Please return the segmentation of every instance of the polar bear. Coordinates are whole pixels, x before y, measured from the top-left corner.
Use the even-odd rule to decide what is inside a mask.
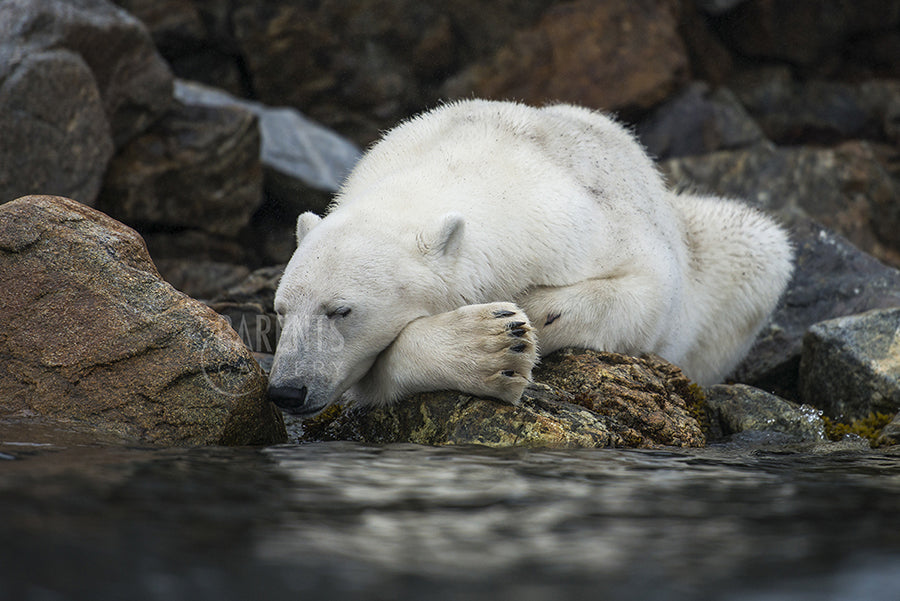
[[[784,229],[758,211],[732,200],[670,192],[645,152],[629,132],[606,115],[568,104],[536,108],[510,102],[467,100],[441,106],[395,127],[370,149],[351,172],[324,219],[307,212],[297,219],[297,246],[276,292],[275,307],[283,326],[270,377],[270,397],[279,407],[298,415],[312,415],[345,395],[363,402],[387,403],[415,392],[446,389],[517,403],[539,355],[567,346],[634,354],[653,352],[680,366],[690,378],[705,385],[721,380],[744,355],[783,292],[792,271],[792,249]]]

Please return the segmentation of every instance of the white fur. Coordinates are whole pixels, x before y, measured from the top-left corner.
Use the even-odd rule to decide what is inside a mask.
[[[393,128],[359,161],[323,221],[304,214],[298,222],[298,245],[276,294],[276,308],[285,323],[270,381],[276,402],[281,391],[306,387],[307,395],[295,412],[308,413],[322,409],[347,391],[364,401],[387,402],[414,392],[446,388],[516,402],[527,384],[536,356],[535,335],[544,354],[567,345],[628,353],[654,352],[681,366],[690,377],[703,384],[719,381],[740,361],[784,289],[792,271],[792,252],[785,232],[761,213],[734,201],[670,193],[642,148],[624,128],[602,114],[565,104],[537,109],[513,103],[472,100],[442,106]]]

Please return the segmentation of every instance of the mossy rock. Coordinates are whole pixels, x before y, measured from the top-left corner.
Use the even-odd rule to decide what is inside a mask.
[[[704,446],[705,439],[701,426],[692,414],[701,402],[694,387],[678,368],[653,355],[641,358],[583,350],[563,350],[548,356],[534,373],[536,382],[527,388],[519,405],[515,406],[488,399],[480,399],[454,392],[423,393],[389,406],[337,406],[304,423],[302,441],[347,440],[376,443],[405,442],[434,445],[477,444],[495,447],[519,446],[560,448],[615,447]]]
[[[882,437],[882,431],[895,419],[894,415],[875,412],[863,418],[853,419],[848,422],[843,422],[826,417],[823,418],[826,436],[833,441],[839,441],[849,435],[855,435],[867,440],[872,447],[883,446],[893,443]]]

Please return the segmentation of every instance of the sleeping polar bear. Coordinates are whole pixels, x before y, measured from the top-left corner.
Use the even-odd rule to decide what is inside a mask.
[[[516,403],[529,381],[537,356],[566,346],[633,354],[653,352],[680,366],[687,375],[703,385],[721,380],[743,357],[781,295],[792,272],[792,250],[785,232],[762,213],[734,201],[669,192],[648,156],[624,128],[602,114],[566,104],[536,109],[516,103],[470,100],[442,106],[399,125],[368,151],[348,178],[324,220],[309,212],[298,217],[296,250],[276,291],[275,306],[283,327],[270,378],[270,399],[293,414],[315,414],[345,394],[364,402],[386,403],[416,392],[447,389]]]

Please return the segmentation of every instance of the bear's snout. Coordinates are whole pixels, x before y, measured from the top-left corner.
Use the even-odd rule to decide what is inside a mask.
[[[308,408],[304,407],[307,395],[307,386],[302,386],[298,388],[293,386],[273,385],[268,388],[268,397],[277,406],[281,409],[293,414],[302,415],[309,413]]]

